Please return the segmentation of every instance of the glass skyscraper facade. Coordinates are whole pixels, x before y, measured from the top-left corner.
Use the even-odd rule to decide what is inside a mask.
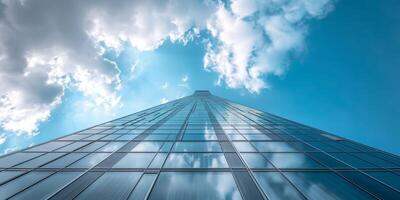
[[[232,199],[256,200],[265,199],[400,199],[400,157],[267,113],[235,103],[213,95],[206,91],[197,91],[192,95],[114,120],[41,144],[0,157],[0,199],[136,199],[175,199],[179,200]]]

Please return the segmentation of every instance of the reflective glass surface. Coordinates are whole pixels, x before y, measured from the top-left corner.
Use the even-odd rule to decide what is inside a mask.
[[[159,176],[152,191],[151,192],[149,198],[151,200],[155,199],[178,200],[185,200],[189,199],[193,200],[214,199],[242,199],[231,173],[227,172],[162,172]]]
[[[100,198],[106,200],[123,199],[127,197],[132,189],[134,188],[142,173],[140,172],[107,172],[98,179],[98,180],[87,188],[84,192],[79,195],[76,199],[86,199],[84,200],[91,199],[96,200]]]
[[[229,167],[227,163],[223,154],[221,153],[170,153],[164,167],[167,168],[227,168]]]
[[[295,188],[287,179],[283,177],[281,173],[277,172],[256,172],[254,174],[258,182],[268,199],[273,200],[288,199],[286,200],[299,199],[303,199],[301,195]]]
[[[369,199],[375,199],[363,191],[355,187],[351,184],[342,178],[332,172],[286,172],[284,173],[293,184],[300,189],[307,198],[312,199]]]
[[[348,140],[344,138],[215,96],[206,91],[196,91],[193,95],[182,98],[110,121],[40,144],[6,155],[0,156],[0,199],[49,199],[53,200],[68,199],[158,199],[243,199],[247,200],[280,199],[400,199],[400,157]]]

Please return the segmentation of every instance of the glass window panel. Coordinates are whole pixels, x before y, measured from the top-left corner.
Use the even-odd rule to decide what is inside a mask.
[[[102,200],[126,199],[131,191],[135,186],[139,179],[142,173],[140,172],[107,172],[97,180],[86,189],[78,196],[74,199],[82,199],[86,200],[90,199],[97,200],[101,197]]]
[[[62,138],[58,140],[80,140],[85,138],[89,136],[88,135],[84,135],[74,134],[75,135],[70,135]]]
[[[272,164],[278,168],[305,168],[303,169],[312,168],[323,168],[323,166],[322,166],[315,161],[313,160],[309,157],[302,153],[263,153],[263,154]]]
[[[78,150],[76,151],[81,152],[90,152],[94,151],[98,149],[108,143],[106,142],[94,142],[90,144],[81,148]]]
[[[354,149],[345,145],[342,144],[336,141],[327,141],[323,142],[338,149],[341,151],[346,152],[354,152],[359,150],[355,149]]]
[[[217,140],[217,139],[216,135],[209,134],[207,135],[186,135],[188,134],[184,135],[183,140],[197,140],[201,141],[208,140]]]
[[[92,153],[90,154],[69,166],[67,167],[70,168],[91,168],[93,167],[102,161],[111,154],[109,153]]]
[[[252,142],[252,143],[258,151],[263,152],[298,152],[292,144],[293,143],[285,142]]]
[[[80,176],[84,172],[59,172],[55,174],[54,174],[47,178],[15,196],[12,199],[18,200],[23,199],[29,200],[36,199],[46,199],[69,183],[71,181]]]
[[[173,148],[173,152],[220,152],[222,151],[220,146],[218,142],[176,142]]]
[[[309,155],[320,162],[328,167],[336,169],[346,169],[351,168],[351,167],[330,156],[325,154],[326,153],[321,153],[313,152],[315,153],[311,153],[307,154]]]
[[[142,178],[140,180],[137,185],[132,192],[129,198],[129,200],[144,200],[149,191],[149,190],[155,179],[157,175],[155,174],[143,174]]]
[[[329,152],[339,152],[341,151],[331,146],[325,144],[321,142],[309,142],[311,141],[307,142],[309,144],[318,149],[322,151]]]
[[[91,136],[84,139],[86,140],[97,140],[105,136],[106,135],[93,135]]]
[[[63,168],[74,162],[78,160],[84,156],[88,154],[86,153],[71,153],[62,157],[43,166],[41,167],[44,168]]]
[[[248,140],[272,140],[272,138],[270,138],[270,137],[266,135],[256,134],[243,134],[244,137]]]
[[[155,153],[127,153],[124,157],[113,166],[113,168],[147,168],[147,167],[155,156]]]
[[[20,191],[21,191],[26,188],[46,177],[52,173],[49,172],[31,172],[29,173],[24,175],[13,180],[9,182],[8,182],[0,187],[0,196],[2,199],[6,199],[10,197]]]
[[[303,199],[297,190],[278,172],[254,172],[255,177],[261,188],[269,200],[286,200],[299,199]]]
[[[168,134],[168,140],[175,140],[177,136],[178,135],[174,135],[170,134],[169,136]]]
[[[395,156],[388,153],[376,152],[369,152],[373,155],[382,159],[384,159],[393,163],[394,163],[398,166],[400,166],[400,158],[399,156]]]
[[[363,173],[356,171],[340,171],[339,173],[345,177],[349,180],[358,185],[362,188],[373,194],[379,198],[380,199],[399,199],[400,197],[400,193],[381,183],[375,180]]]
[[[254,127],[248,126],[249,130],[243,130],[243,127],[241,127],[241,130],[239,130],[240,133],[245,134],[259,134],[263,133],[258,130],[253,128]]]
[[[171,149],[174,143],[172,142],[165,142],[163,146],[161,147],[160,152],[169,152]]]
[[[342,144],[345,145],[354,149],[357,149],[359,151],[364,151],[368,152],[373,151],[375,150],[371,148],[363,145],[359,144],[349,141],[345,141],[347,140],[343,141],[338,141]]]
[[[396,165],[392,163],[381,159],[374,156],[370,155],[367,153],[350,153],[353,155],[357,156],[357,157],[362,159],[377,166],[387,168],[394,168],[398,167]]]
[[[39,167],[39,166],[51,161],[65,154],[63,153],[48,153],[43,155],[28,161],[16,166],[16,168],[34,168]]]
[[[294,183],[305,196],[310,199],[314,199],[318,200],[322,199],[326,200],[341,199],[373,199],[373,198],[353,185],[349,183],[340,177],[335,174],[331,172],[283,172],[293,184]]]
[[[23,162],[36,157],[40,155],[42,155],[42,153],[14,153],[0,158],[0,167],[5,168],[7,168]]]
[[[131,152],[158,152],[161,147],[163,144],[163,142],[141,142],[131,150],[133,151]]]
[[[24,151],[46,151],[46,152],[55,150],[55,149],[59,148],[68,144],[70,144],[70,142],[52,141],[54,142],[50,142],[37,146],[34,147],[26,150]]]
[[[227,137],[231,140],[246,140],[243,136],[239,135],[228,134]]]
[[[255,148],[248,142],[232,142],[233,144],[239,152],[257,152]]]
[[[17,176],[23,174],[21,173],[25,173],[22,171],[1,171],[0,174],[0,184],[1,184]]]
[[[227,163],[223,154],[221,153],[170,153],[166,162],[164,168],[227,168],[229,167]]]
[[[355,168],[375,168],[377,167],[373,165],[354,156],[350,155],[346,153],[330,153],[330,155],[331,155],[337,159]]]
[[[149,135],[144,139],[147,140],[166,140],[168,137],[168,135]]]
[[[149,167],[150,168],[161,168],[164,163],[164,162],[166,159],[168,154],[166,153],[158,153],[154,158]]]
[[[56,150],[56,152],[63,151],[73,151],[77,149],[82,147],[83,146],[87,145],[90,142],[75,142],[73,143],[63,147]]]
[[[132,140],[138,136],[136,135],[122,135],[122,136],[116,139],[117,140]]]
[[[309,152],[320,152],[320,151],[311,146],[301,142],[294,142],[296,143],[291,143],[293,147],[294,147],[300,151]]]
[[[243,158],[246,162],[249,167],[252,168],[274,168],[271,164],[271,163],[267,161],[263,155],[259,153],[241,153],[241,154]]]
[[[126,142],[109,142],[109,143],[97,150],[97,151],[102,152],[112,152],[116,151],[126,144]]]
[[[108,135],[100,139],[103,140],[114,140],[122,135],[118,135],[113,134],[109,135]]]
[[[242,199],[231,173],[229,172],[161,172],[149,196],[150,200],[166,199],[167,200],[185,200],[189,199],[194,200],[199,200],[210,199],[217,200],[234,199],[232,200]]]
[[[400,191],[400,176],[396,174],[390,172],[384,171],[368,171],[364,173],[366,173],[371,176],[384,183]]]

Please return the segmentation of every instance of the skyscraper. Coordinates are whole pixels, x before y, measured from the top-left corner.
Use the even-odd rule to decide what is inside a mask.
[[[247,200],[270,199],[400,199],[400,157],[270,114],[229,101],[211,94],[207,91],[197,91],[192,95],[92,127],[57,139],[0,157],[0,199],[151,199],[184,199],[243,199]]]

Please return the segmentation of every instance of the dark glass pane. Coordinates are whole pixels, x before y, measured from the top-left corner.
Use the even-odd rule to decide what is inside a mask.
[[[379,158],[369,154],[370,153],[350,153],[355,156],[356,156],[361,159],[373,164],[374,165],[379,167],[390,168],[394,168],[398,167],[396,165],[392,163]]]
[[[345,164],[330,156],[324,153],[318,153],[314,152],[316,153],[311,153],[307,154],[309,155],[316,160],[321,163],[327,166],[328,167],[336,169],[346,169],[351,168],[351,167]]]
[[[319,164],[306,155],[302,153],[263,153],[263,154],[275,167],[280,168],[302,168],[306,169],[311,168],[325,168]]]
[[[23,171],[1,171],[0,174],[0,184],[1,184],[15,177],[24,173]]]
[[[74,162],[78,160],[84,156],[88,154],[86,153],[72,153],[68,154],[41,167],[44,168],[63,168]]]
[[[223,199],[242,199],[231,173],[229,172],[161,172],[149,197],[150,200],[156,200],[160,199],[171,200],[186,200],[190,199],[193,200],[216,199],[214,200]]]
[[[108,143],[106,142],[94,142],[90,144],[81,148],[78,150],[76,151],[83,152],[90,152],[94,151],[98,149]]]
[[[16,166],[16,168],[35,168],[40,166],[57,158],[65,154],[63,153],[49,153],[42,155],[38,157],[28,161]]]
[[[64,146],[68,144],[70,144],[70,142],[52,141],[54,142],[49,142],[41,145],[35,146],[25,151],[48,151],[46,152],[51,151],[57,149]]]
[[[157,175],[155,174],[143,174],[142,178],[140,180],[132,192],[129,198],[129,200],[144,200],[149,191],[149,190],[155,179]]]
[[[360,159],[357,157],[351,155],[347,153],[330,153],[330,155],[331,155],[337,159],[355,168],[375,168],[377,167],[365,161]]]
[[[23,162],[36,157],[40,155],[42,155],[42,153],[13,153],[15,154],[8,155],[4,157],[0,158],[0,167],[5,168],[7,168]]]
[[[254,174],[258,183],[269,200],[276,200],[285,199],[289,200],[296,199],[303,199],[297,190],[278,172],[255,172]]]
[[[73,143],[58,149],[55,151],[69,151],[67,152],[73,151],[84,146],[88,144],[90,142],[75,142]]]
[[[139,179],[142,173],[140,172],[107,172],[86,189],[77,197],[74,199],[91,199],[96,200],[101,199],[105,200],[110,199],[108,200],[121,199],[126,199],[131,191],[135,186]]]
[[[89,168],[93,167],[99,163],[111,154],[109,153],[92,153],[84,157],[78,161],[67,167],[70,168]]]
[[[341,199],[374,199],[369,195],[355,186],[349,183],[342,178],[331,172],[283,172],[288,178],[307,198],[312,199],[320,200],[322,199],[326,200]]]
[[[0,187],[0,196],[2,199],[6,199],[28,187],[39,181],[52,173],[48,172],[31,172],[29,173],[24,175],[13,180],[9,182],[8,182]]]
[[[59,172],[55,174],[54,174],[40,182],[34,185],[21,193],[20,193],[12,198],[13,199],[17,200],[18,199],[24,199],[28,200],[37,199],[46,199],[73,180],[82,174],[84,173],[82,172]]]
[[[365,172],[369,175],[386,184],[400,191],[400,175],[395,174],[390,172],[384,171],[368,171],[370,172]]]
[[[400,193],[392,189],[364,174],[359,172],[345,171],[338,172],[347,178],[364,189],[378,197],[382,199],[392,199],[397,200],[395,199],[400,199]]]

